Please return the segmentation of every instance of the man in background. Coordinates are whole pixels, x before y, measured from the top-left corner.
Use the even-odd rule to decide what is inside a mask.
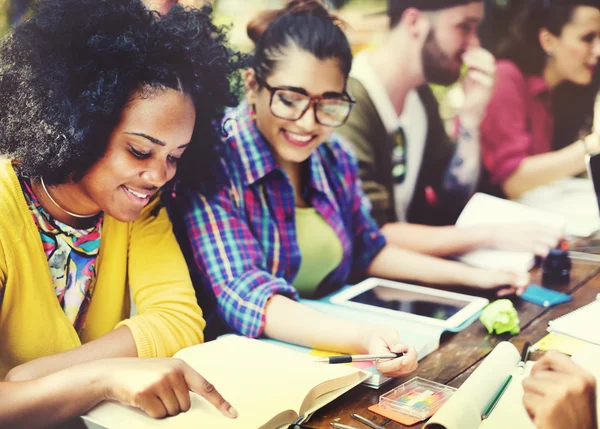
[[[482,0],[388,0],[389,32],[385,40],[372,50],[359,53],[354,61],[347,88],[357,101],[349,120],[339,131],[355,148],[364,189],[372,204],[372,214],[382,228],[387,240],[409,249],[437,256],[459,255],[478,248],[495,248],[532,251],[543,256],[557,243],[561,232],[528,225],[511,226],[503,231],[498,226],[473,228],[435,227],[414,224],[441,225],[453,224],[476,188],[480,177],[479,127],[492,91],[496,65],[492,55],[480,47],[477,30],[485,12]],[[428,84],[451,85],[459,80],[463,67],[466,71],[462,80],[462,105],[458,111],[454,139],[449,139],[439,112],[439,106]]]

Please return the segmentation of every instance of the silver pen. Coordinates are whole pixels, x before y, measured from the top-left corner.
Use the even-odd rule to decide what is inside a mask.
[[[355,427],[335,422],[334,422],[329,423],[336,429],[359,429]]]
[[[373,361],[381,359],[393,359],[404,356],[403,352],[397,353],[390,352],[388,353],[374,354],[356,355],[332,356],[315,360],[315,362],[319,362],[332,364],[343,363],[359,362],[366,361]]]
[[[351,414],[351,417],[370,427],[374,429],[387,429],[382,426],[375,423],[368,419],[357,414]]]

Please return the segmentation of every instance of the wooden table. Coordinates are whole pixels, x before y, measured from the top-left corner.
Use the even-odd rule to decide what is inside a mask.
[[[529,341],[533,344],[547,334],[546,329],[549,321],[594,300],[600,289],[600,264],[592,263],[574,262],[569,284],[554,289],[572,295],[573,301],[550,308],[546,308],[518,299],[513,300],[520,319],[521,333],[515,336],[509,334],[497,335],[490,335],[479,320],[460,333],[442,335],[440,348],[420,361],[418,370],[405,377],[390,381],[376,391],[360,385],[317,412],[306,425],[319,429],[331,428],[330,423],[335,421],[363,429],[368,427],[350,417],[350,413],[357,413],[389,429],[397,429],[407,427],[366,410],[369,406],[377,403],[380,395],[414,377],[418,376],[458,388],[500,341],[510,341],[520,350],[525,342]],[[542,284],[541,270],[537,269],[532,272],[532,283]],[[419,429],[425,424],[421,423],[410,428]],[[542,353],[532,354],[533,360],[537,359]]]

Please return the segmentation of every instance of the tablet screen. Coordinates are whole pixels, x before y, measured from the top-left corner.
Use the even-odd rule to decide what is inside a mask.
[[[470,302],[432,295],[418,293],[384,286],[377,286],[349,299],[352,302],[361,303],[387,309],[395,310],[422,316],[442,320],[447,320],[469,304]]]

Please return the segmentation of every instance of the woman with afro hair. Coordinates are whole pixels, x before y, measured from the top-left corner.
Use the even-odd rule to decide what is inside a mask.
[[[175,6],[164,16],[146,9],[139,0],[41,0],[32,18],[15,29],[0,45],[0,156],[8,158],[0,163],[0,381],[0,427],[34,427],[55,425],[85,412],[106,398],[140,408],[153,417],[173,415],[190,408],[189,390],[202,394],[227,417],[235,418],[237,413],[210,384],[183,362],[173,359],[134,359],[170,357],[181,348],[202,342],[204,322],[182,254],[158,191],[176,175],[184,183],[188,176],[201,180],[203,143],[214,138],[211,124],[224,106],[234,101],[229,78],[242,64],[242,58],[226,48],[224,31],[211,23],[211,8],[191,9]]]

